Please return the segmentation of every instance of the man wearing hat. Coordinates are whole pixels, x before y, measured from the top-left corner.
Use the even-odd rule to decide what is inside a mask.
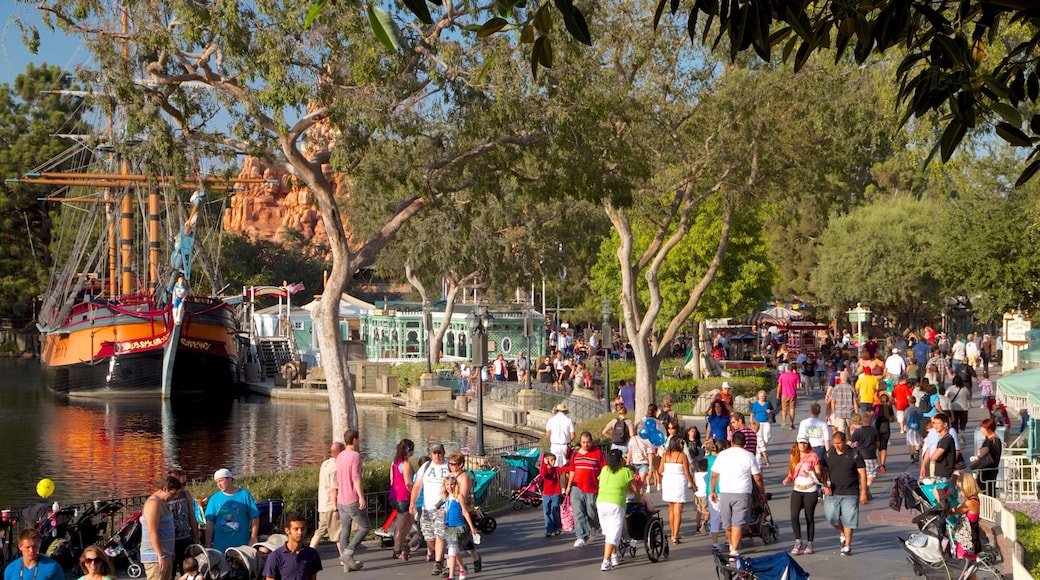
[[[427,544],[433,546],[434,564],[433,575],[440,575],[444,569],[445,533],[444,510],[439,508],[438,504],[443,496],[443,481],[450,474],[449,466],[445,459],[445,449],[441,443],[433,443],[427,448],[432,459],[418,468],[415,481],[411,488],[410,513],[416,516],[418,509],[417,502],[421,491],[423,497],[422,514],[418,519],[423,537]]]
[[[546,436],[550,442],[550,452],[556,456],[558,467],[567,466],[568,452],[572,441],[575,435],[575,423],[568,415],[569,411],[565,403],[562,402],[556,405],[554,415],[546,423]]]
[[[894,384],[899,382],[904,375],[907,365],[905,360],[902,356],[901,352],[899,348],[892,348],[890,356],[886,358],[884,365],[887,374]]]
[[[255,544],[257,540],[259,525],[259,512],[252,494],[247,490],[237,487],[234,483],[234,476],[230,470],[222,467],[213,474],[219,490],[210,497],[206,506],[205,517],[207,524],[205,532],[206,536],[206,546],[216,549],[222,553],[229,547]]]

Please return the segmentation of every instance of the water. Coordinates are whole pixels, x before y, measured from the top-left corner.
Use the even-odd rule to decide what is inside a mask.
[[[48,500],[71,503],[106,497],[121,497],[149,493],[170,468],[179,467],[191,478],[209,478],[217,468],[227,467],[237,474],[276,471],[320,463],[326,457],[332,425],[327,405],[312,403],[273,403],[265,397],[246,395],[233,400],[209,401],[71,400],[55,395],[42,385],[38,362],[0,358],[0,499],[0,507],[20,508],[42,500],[35,494],[36,482],[45,477],[54,480],[56,491]],[[362,452],[373,458],[390,458],[399,439],[412,438],[420,452],[431,442],[443,442],[449,452],[458,449],[466,453],[475,448],[476,426],[455,420],[418,421],[400,415],[395,406],[359,406]],[[485,447],[490,448],[524,442],[526,438],[488,428],[485,432]]]

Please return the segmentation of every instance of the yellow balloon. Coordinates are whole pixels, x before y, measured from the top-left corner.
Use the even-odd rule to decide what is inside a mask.
[[[36,487],[37,494],[42,498],[46,498],[52,495],[55,489],[55,485],[53,481],[48,478],[44,478],[39,481]]]

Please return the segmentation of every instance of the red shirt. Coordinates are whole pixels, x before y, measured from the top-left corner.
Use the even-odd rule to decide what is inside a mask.
[[[595,448],[586,453],[580,449],[573,454],[567,467],[573,474],[573,485],[585,493],[598,493],[599,477],[600,472],[606,464],[605,456],[601,450]]]
[[[559,473],[561,469],[555,466],[550,468],[543,460],[540,469],[540,475],[543,480],[542,495],[558,495],[562,493]]]
[[[908,398],[912,392],[906,382],[902,381],[894,386],[893,391],[894,408],[898,411],[904,411],[909,405]]]

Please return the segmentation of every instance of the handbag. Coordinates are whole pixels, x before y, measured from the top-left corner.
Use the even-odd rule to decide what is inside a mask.
[[[564,532],[574,532],[574,519],[572,505],[569,496],[566,496],[563,500],[560,508],[561,522],[561,527]]]
[[[776,422],[775,410],[771,409],[767,409],[767,412],[769,423],[773,424],[777,423]]]
[[[977,458],[971,465],[971,470],[974,471],[987,469],[993,467],[995,463],[993,457],[991,453],[987,453],[987,454]]]
[[[967,466],[964,458],[961,452],[957,451],[954,464],[953,465],[953,469],[956,471],[963,471]]]
[[[973,533],[971,528],[971,524],[966,514],[962,514],[955,525],[953,534],[955,542],[961,547],[964,552],[971,554],[976,553]]]

